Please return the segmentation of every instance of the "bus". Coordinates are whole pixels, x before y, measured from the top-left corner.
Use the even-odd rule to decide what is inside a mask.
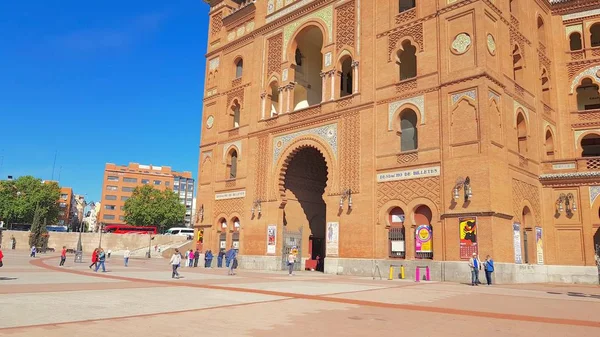
[[[46,227],[47,231],[52,232],[66,232],[68,231],[67,226],[48,226]]]
[[[171,228],[165,232],[165,235],[169,235],[186,236],[192,236],[192,238],[194,234],[194,230],[193,228],[181,227],[173,227],[175,228]]]
[[[157,234],[157,227],[153,226],[141,226],[119,225],[105,225],[103,232],[107,233],[124,234]]]

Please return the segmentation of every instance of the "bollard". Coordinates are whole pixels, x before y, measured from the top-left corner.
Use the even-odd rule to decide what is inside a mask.
[[[403,265],[401,265],[400,269],[400,273],[401,279],[405,279],[405,270]]]
[[[389,279],[387,280],[392,280],[393,278],[393,266],[390,266],[389,273]]]
[[[426,268],[426,281],[430,281],[430,269],[428,265]]]
[[[420,282],[420,271],[419,267],[416,267],[415,273],[416,277],[416,282]]]

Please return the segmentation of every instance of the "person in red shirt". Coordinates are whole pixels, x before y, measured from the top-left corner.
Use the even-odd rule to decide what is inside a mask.
[[[92,257],[92,262],[89,267],[91,270],[93,266],[95,268],[98,261],[98,250],[97,248],[93,250]]]
[[[64,264],[66,260],[66,246],[63,246],[61,253],[61,257],[59,266],[64,266]]]
[[[0,267],[4,266],[3,265],[3,261],[2,263],[3,258],[3,254],[0,246]]]

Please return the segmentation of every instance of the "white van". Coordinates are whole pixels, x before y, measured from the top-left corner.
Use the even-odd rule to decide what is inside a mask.
[[[165,232],[165,235],[169,235],[188,236],[193,236],[194,234],[194,229],[185,227],[174,227],[176,228],[171,228]]]

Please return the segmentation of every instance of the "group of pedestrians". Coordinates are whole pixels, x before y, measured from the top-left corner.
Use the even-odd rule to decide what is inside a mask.
[[[471,271],[471,285],[476,286],[480,284],[479,275],[480,269],[485,271],[486,282],[488,286],[492,285],[492,274],[494,271],[494,262],[490,255],[487,255],[486,259],[483,263],[478,257],[477,253],[473,253],[472,259],[470,258],[468,263]]]
[[[199,250],[194,251],[190,249],[189,251],[181,252],[176,248],[169,262],[172,269],[172,278],[179,279],[180,275],[178,269],[183,266],[193,267],[197,267],[200,254]],[[228,270],[228,275],[235,275],[234,270],[238,267],[237,250],[232,247],[225,253],[222,249],[219,253],[218,258],[218,267],[222,267],[222,262],[224,256],[226,260],[226,266]],[[205,254],[205,268],[210,268],[212,264],[212,259],[215,257],[210,249]],[[187,262],[185,261],[187,257]]]
[[[102,268],[102,272],[106,272],[105,266],[106,254],[102,248],[97,248],[93,251],[92,256],[92,263],[89,267],[91,270],[93,266],[94,267],[93,269],[96,273],[100,268],[101,267]]]

